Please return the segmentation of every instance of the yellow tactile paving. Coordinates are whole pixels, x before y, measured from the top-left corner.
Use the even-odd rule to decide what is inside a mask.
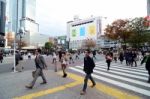
[[[60,91],[65,90],[65,89],[73,87],[83,83],[83,80],[84,78],[80,76],[70,73],[68,73],[68,77],[75,80],[75,82],[74,82],[60,86],[53,88],[45,90],[43,90],[38,92],[32,93],[24,96],[13,98],[16,99],[30,99],[46,95],[54,93]],[[97,83],[96,88],[98,90],[104,93],[114,97],[117,99],[140,99],[140,97],[133,95],[130,94],[118,89],[110,87],[101,83]],[[61,74],[60,72],[57,74]]]

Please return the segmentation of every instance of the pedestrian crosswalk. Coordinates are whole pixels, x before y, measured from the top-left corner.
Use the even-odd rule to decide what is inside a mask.
[[[145,67],[144,65],[136,67],[133,67],[127,66],[124,64],[116,63],[112,62],[111,65],[110,69],[111,70],[107,71],[107,65],[105,61],[101,61],[96,63],[96,67],[94,69],[93,77],[99,80],[100,81],[102,81],[111,85],[125,89],[131,91],[150,97],[150,84],[148,83],[147,82],[148,78],[148,74],[146,70],[145,71]],[[72,67],[68,68],[79,73],[84,74],[83,70],[83,66],[74,66],[76,67]]]

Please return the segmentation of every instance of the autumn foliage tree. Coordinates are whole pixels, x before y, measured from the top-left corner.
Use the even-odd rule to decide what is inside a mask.
[[[140,44],[143,44],[148,41],[149,37],[150,36],[146,36],[149,35],[144,32],[147,30],[148,26],[147,27],[148,21],[146,20],[144,19],[146,18],[140,17],[136,18],[134,18],[129,20],[125,20],[119,19],[114,21],[111,25],[107,25],[106,29],[105,30],[105,35],[109,38],[113,40],[118,40],[122,41],[126,46],[126,42],[127,43],[131,45],[136,45],[134,46],[138,48],[142,45]]]
[[[143,44],[149,40],[149,37],[147,33],[144,32],[147,30],[148,26],[144,24],[147,24],[149,22],[142,17],[138,17],[140,18],[135,18],[131,20],[130,19],[129,26],[129,30],[132,31],[133,34],[132,35],[129,40],[129,44],[130,43],[136,47],[138,48]]]
[[[85,39],[84,46],[84,47],[90,49],[95,47],[96,46],[96,42],[95,41],[91,39],[87,39],[86,41]]]
[[[115,20],[111,25],[107,25],[106,29],[105,30],[105,35],[109,38],[113,40],[118,40],[118,39],[122,40],[126,45],[126,40],[130,37],[131,33],[128,29],[128,22],[130,21],[126,20],[118,19],[119,20]]]

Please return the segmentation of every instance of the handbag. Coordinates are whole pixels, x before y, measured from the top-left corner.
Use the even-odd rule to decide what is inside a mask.
[[[34,79],[35,76],[35,72],[37,71],[32,71],[32,76]]]
[[[32,77],[34,78],[36,73],[36,69],[35,71],[32,71]],[[37,76],[41,76],[41,72],[40,74]]]

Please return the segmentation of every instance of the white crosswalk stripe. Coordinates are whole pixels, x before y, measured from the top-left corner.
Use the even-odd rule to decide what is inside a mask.
[[[146,96],[150,97],[150,84],[148,83],[147,82],[148,78],[148,74],[147,71],[146,71],[144,66],[139,67],[142,69],[140,69],[137,67],[132,67],[134,68],[127,66],[123,65],[125,64],[116,63],[112,63],[109,71],[107,71],[107,63],[106,65],[105,61],[103,61],[101,62],[96,63],[96,67],[94,69],[93,77],[94,77],[99,80],[115,86],[123,88],[127,90],[133,91],[134,92],[139,93]],[[78,72],[82,74],[84,74],[83,69],[83,65],[81,66],[77,66],[68,68],[74,71]]]

